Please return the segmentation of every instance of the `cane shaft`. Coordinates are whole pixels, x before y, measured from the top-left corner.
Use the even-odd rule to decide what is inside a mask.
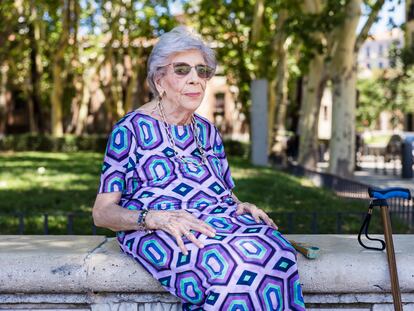
[[[399,285],[398,274],[397,268],[394,248],[392,236],[392,230],[390,217],[388,209],[388,206],[381,206],[382,219],[383,223],[384,231],[384,236],[386,244],[386,248],[391,284],[392,293],[394,304],[394,309],[397,311],[403,311],[402,306],[401,293]]]

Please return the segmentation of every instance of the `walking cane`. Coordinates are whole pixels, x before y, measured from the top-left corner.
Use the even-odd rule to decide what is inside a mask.
[[[403,311],[402,306],[401,293],[399,285],[398,274],[396,263],[394,247],[393,243],[391,222],[388,207],[387,199],[396,198],[400,198],[410,200],[411,198],[410,190],[405,188],[395,188],[379,189],[369,188],[368,192],[371,199],[368,212],[362,225],[358,237],[358,241],[364,248],[382,251],[386,248],[391,283],[391,287],[394,305],[394,309],[397,311]],[[381,211],[384,233],[385,242],[379,239],[373,239],[368,236],[368,229],[373,210],[375,206],[380,207]],[[362,242],[361,237],[363,232],[368,240],[381,242],[381,247],[375,247],[367,246]]]

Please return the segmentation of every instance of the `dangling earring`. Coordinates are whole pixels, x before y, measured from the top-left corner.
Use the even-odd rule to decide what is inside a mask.
[[[158,108],[158,112],[161,117],[163,117],[163,120],[165,120],[165,116],[163,116],[163,108],[162,106],[163,98],[166,94],[166,91],[164,90],[163,89],[161,93],[159,93],[159,94],[156,106],[155,105],[154,109],[157,108]]]
[[[159,95],[158,98],[157,104],[156,106],[158,109],[159,114],[162,115],[162,109],[163,111],[162,103],[163,97],[164,97],[166,93],[164,89]]]

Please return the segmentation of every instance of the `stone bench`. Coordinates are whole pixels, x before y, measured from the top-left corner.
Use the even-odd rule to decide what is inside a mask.
[[[102,236],[26,236],[0,236],[0,309],[81,310],[160,310],[181,310],[181,306],[176,298],[164,291],[157,281],[153,278],[131,258],[121,252],[114,238],[106,238]],[[321,256],[315,260],[308,260],[298,254],[298,265],[306,303],[308,310],[393,310],[386,256],[384,252],[369,251],[360,247],[355,236],[347,235],[288,235],[287,238],[316,245],[321,248]],[[414,310],[414,250],[413,235],[395,235],[394,237],[401,289],[403,293],[404,310]]]

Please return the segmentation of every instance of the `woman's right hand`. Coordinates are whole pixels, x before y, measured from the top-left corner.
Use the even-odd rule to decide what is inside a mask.
[[[185,255],[189,255],[182,238],[184,236],[195,244],[198,248],[203,248],[204,244],[195,237],[191,230],[197,231],[210,237],[215,237],[215,229],[203,221],[198,219],[190,213],[184,210],[164,211],[150,210],[146,216],[145,220],[147,228],[151,230],[162,230],[172,235],[177,240],[177,244]]]

